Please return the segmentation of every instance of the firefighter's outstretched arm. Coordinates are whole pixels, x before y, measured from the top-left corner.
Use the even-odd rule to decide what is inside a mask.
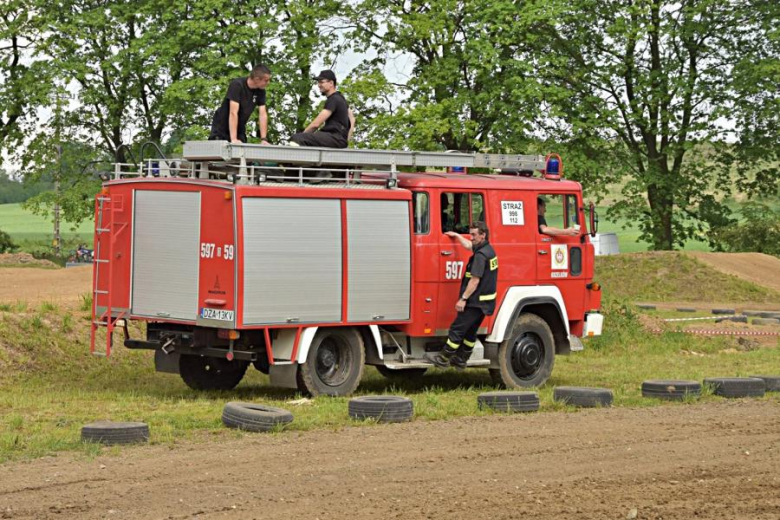
[[[465,238],[461,235],[455,232],[451,231],[444,232],[448,237],[457,239],[460,244],[465,248],[470,251],[472,250],[472,245],[471,241]]]

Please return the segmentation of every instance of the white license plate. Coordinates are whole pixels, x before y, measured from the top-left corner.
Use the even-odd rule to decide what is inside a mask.
[[[209,319],[225,321],[233,321],[234,315],[234,311],[230,310],[215,309],[207,308],[202,308],[201,310],[200,317],[203,319]]]

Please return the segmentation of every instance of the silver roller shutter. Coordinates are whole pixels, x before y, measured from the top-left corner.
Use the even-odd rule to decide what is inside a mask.
[[[199,268],[200,214],[201,204],[199,192],[142,191],[137,190],[134,199],[134,221],[132,275],[132,313],[137,315],[192,320],[197,318]]]
[[[341,320],[342,277],[341,201],[333,199],[243,198],[244,307],[243,318],[245,324],[285,323],[292,322],[336,322]]]
[[[410,293],[410,234],[409,203],[405,201],[349,200],[347,206],[348,244],[348,321],[403,320],[409,319]]]

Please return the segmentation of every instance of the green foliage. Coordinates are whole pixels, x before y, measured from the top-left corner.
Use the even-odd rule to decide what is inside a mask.
[[[733,252],[756,252],[780,256],[780,212],[775,211],[766,205],[756,202],[747,202],[742,207],[742,221],[715,228],[710,236],[710,240],[717,249]]]
[[[0,204],[23,202],[32,197],[42,192],[52,188],[52,182],[48,179],[41,179],[37,182],[23,182],[12,178],[0,169]]]
[[[4,231],[0,230],[0,253],[9,253],[15,251],[17,247],[12,240],[10,235]]]

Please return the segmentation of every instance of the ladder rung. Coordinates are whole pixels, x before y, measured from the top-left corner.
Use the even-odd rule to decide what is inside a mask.
[[[95,351],[91,353],[93,354],[93,355],[101,357],[106,357],[106,353],[105,352]]]
[[[95,230],[99,233],[106,232],[110,232],[110,229],[108,228],[98,228]]]
[[[94,293],[97,294],[108,294],[108,291],[98,290],[94,290]]]
[[[109,322],[105,321],[93,321],[93,324],[97,325],[106,326],[107,326]]]
[[[111,261],[107,259],[94,259],[92,260],[96,263],[108,263]]]
[[[100,201],[109,201],[112,199],[109,197],[98,197],[97,200]]]

